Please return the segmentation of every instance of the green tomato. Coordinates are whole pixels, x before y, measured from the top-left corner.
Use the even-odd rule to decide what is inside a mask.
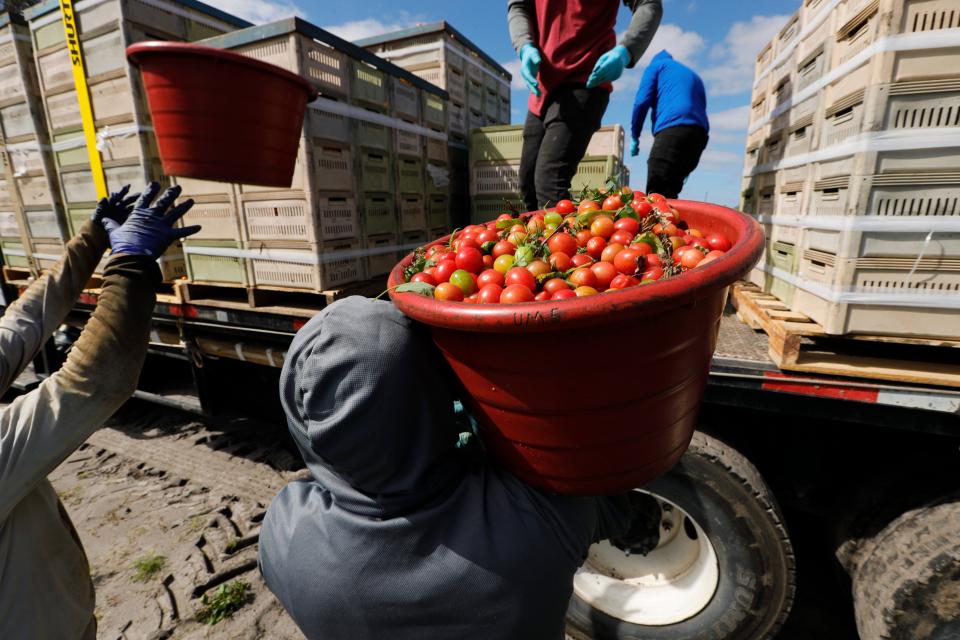
[[[505,275],[507,271],[514,266],[515,259],[513,255],[504,254],[495,259],[493,266],[495,270]]]
[[[515,263],[516,266],[526,266],[535,259],[534,250],[528,246],[525,245],[518,247],[514,255]]]
[[[552,225],[554,229],[561,224],[563,220],[562,216],[558,213],[554,212],[550,212],[545,214],[544,218],[544,222],[548,229]]]
[[[557,229],[558,225],[550,224],[546,224],[545,228],[545,232],[548,234],[552,233]]]
[[[463,291],[464,295],[467,296],[475,292],[476,288],[476,284],[471,275],[468,271],[462,269],[458,269],[451,274],[449,281]]]

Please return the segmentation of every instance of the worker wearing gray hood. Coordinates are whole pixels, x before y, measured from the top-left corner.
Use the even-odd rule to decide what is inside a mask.
[[[593,542],[629,526],[629,501],[619,498],[579,498],[542,494],[498,467],[457,450],[459,428],[454,410],[453,377],[423,326],[413,322],[388,302],[352,297],[331,305],[303,327],[292,342],[279,387],[290,430],[313,478],[288,484],[271,504],[260,535],[260,565],[266,582],[307,637],[327,640],[387,638],[393,640],[494,639],[555,640],[563,637],[564,614],[572,592],[572,577]]]

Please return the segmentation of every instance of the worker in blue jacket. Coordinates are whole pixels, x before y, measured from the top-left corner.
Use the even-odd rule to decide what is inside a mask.
[[[703,80],[691,69],[675,59],[664,49],[654,57],[645,71],[636,95],[632,116],[630,156],[638,156],[638,141],[644,121],[649,110],[654,140],[648,159],[646,193],[658,193],[668,198],[677,198],[686,179],[696,167],[708,141],[709,124],[706,111],[706,99]]]

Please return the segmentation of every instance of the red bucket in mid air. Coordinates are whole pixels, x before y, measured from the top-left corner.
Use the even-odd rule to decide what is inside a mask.
[[[669,470],[686,450],[695,428],[699,404],[706,385],[728,286],[748,272],[761,256],[764,235],[758,223],[742,213],[717,205],[685,201],[670,201],[690,227],[725,235],[734,244],[730,250],[709,264],[654,283],[583,298],[516,304],[483,305],[441,301],[410,292],[390,292],[395,305],[409,316],[430,326],[435,341],[467,392],[466,403],[480,423],[485,446],[500,464],[529,484],[558,493],[578,495],[610,495],[638,487]],[[395,266],[388,281],[391,288],[403,282],[403,269],[411,263],[412,254]]]
[[[297,75],[275,66],[231,52],[188,43],[144,42],[127,47],[127,59],[140,68],[157,139],[164,173],[168,175],[208,180],[289,188],[292,182],[306,106],[317,94],[310,83]]]

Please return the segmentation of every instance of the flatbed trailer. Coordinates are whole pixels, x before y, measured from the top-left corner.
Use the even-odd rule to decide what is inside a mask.
[[[861,639],[905,637],[897,634],[921,624],[942,633],[954,632],[960,622],[960,608],[952,608],[960,569],[960,504],[956,474],[960,436],[960,389],[783,371],[772,362],[767,335],[744,325],[729,308],[722,319],[701,415],[701,428],[684,458],[670,473],[639,490],[656,498],[661,524],[657,546],[643,556],[605,543],[595,544],[577,577],[568,617],[570,639],[685,638],[748,639],[774,637],[787,619],[795,598],[798,561],[780,505],[815,515],[830,524],[835,560],[848,574]],[[282,420],[275,390],[284,354],[296,332],[327,303],[347,295],[376,295],[386,286],[377,280],[292,305],[251,308],[246,299],[203,298],[204,289],[175,287],[158,296],[147,360],[137,397],[199,415],[237,411],[242,398],[257,398],[242,409]],[[91,288],[83,293],[68,323],[80,328],[95,306],[100,292]],[[57,362],[54,356],[46,366],[42,357],[17,383],[25,390],[38,383]]]

